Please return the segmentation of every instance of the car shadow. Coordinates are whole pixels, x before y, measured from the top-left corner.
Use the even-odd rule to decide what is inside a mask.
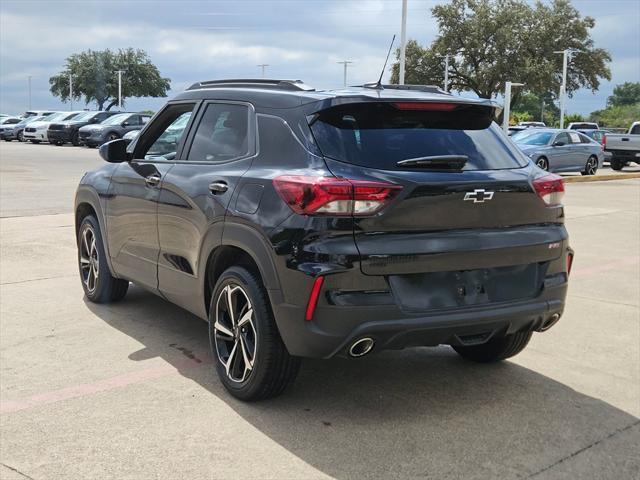
[[[334,478],[518,478],[536,474],[638,421],[635,417],[604,402],[580,393],[552,379],[511,362],[486,365],[473,364],[458,357],[449,347],[423,348],[384,352],[359,359],[304,360],[297,382],[280,397],[256,403],[242,403],[228,395],[217,379],[209,350],[206,324],[189,313],[139,288],[132,287],[123,302],[109,305],[86,304],[93,313],[108,324],[143,344],[143,348],[130,354],[129,359],[136,361],[159,357],[228,405],[246,421],[303,461]]]

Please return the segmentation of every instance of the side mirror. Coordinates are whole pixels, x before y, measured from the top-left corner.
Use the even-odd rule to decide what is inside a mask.
[[[99,118],[94,118],[92,119],[91,119],[89,123],[93,124],[97,124],[101,122]]]
[[[126,127],[130,125],[131,124],[127,121],[123,121],[125,122],[122,122],[121,126],[124,127]]]
[[[127,146],[125,140],[121,139],[118,139],[105,143],[99,147],[99,154],[106,162],[113,163],[120,163],[128,161],[128,155],[126,150]]]
[[[561,141],[557,141],[553,143],[553,146],[564,146],[565,144],[565,142]]]

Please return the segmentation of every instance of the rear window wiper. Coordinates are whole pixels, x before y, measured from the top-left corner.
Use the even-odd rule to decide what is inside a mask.
[[[395,164],[399,167],[410,167],[425,168],[449,170],[462,170],[468,161],[469,157],[465,155],[438,155],[436,156],[429,156],[407,159],[399,161]]]

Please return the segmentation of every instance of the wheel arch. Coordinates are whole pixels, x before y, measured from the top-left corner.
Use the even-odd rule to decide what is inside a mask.
[[[241,224],[225,223],[222,243],[207,250],[206,261],[201,263],[203,270],[202,274],[205,310],[208,315],[212,293],[216,282],[222,272],[233,265],[241,265],[254,270],[259,274],[273,304],[273,295],[280,291],[280,284],[270,248],[266,241],[255,229]]]
[[[83,219],[88,215],[94,214],[99,224],[103,246],[105,251],[108,265],[113,275],[114,274],[109,251],[107,237],[106,223],[101,203],[97,192],[91,188],[85,185],[81,185],[76,194],[74,212],[74,216],[76,239]]]

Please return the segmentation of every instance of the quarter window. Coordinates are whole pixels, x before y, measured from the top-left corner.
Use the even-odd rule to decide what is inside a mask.
[[[220,104],[208,104],[199,124],[187,159],[195,161],[222,162],[245,156],[249,151],[248,137],[249,123],[249,108],[244,105],[218,103]]]

